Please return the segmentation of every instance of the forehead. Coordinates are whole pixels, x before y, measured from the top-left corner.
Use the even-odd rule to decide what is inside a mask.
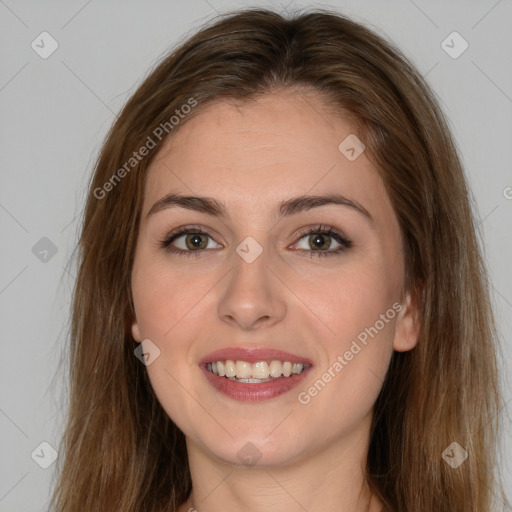
[[[354,124],[340,116],[320,95],[310,92],[284,90],[263,96],[252,102],[214,101],[184,123],[177,132],[167,139],[149,167],[145,193],[144,212],[148,211],[156,200],[169,192],[192,193],[216,197],[234,208],[249,209],[260,209],[298,194],[336,192],[349,196],[360,203],[372,206],[377,216],[382,215],[391,207],[378,172],[363,153],[352,162],[339,148],[340,144],[357,136]]]

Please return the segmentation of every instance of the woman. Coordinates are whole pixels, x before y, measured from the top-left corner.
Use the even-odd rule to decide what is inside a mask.
[[[433,93],[401,52],[362,25],[323,9],[288,18],[262,8],[231,13],[208,25],[163,60],[128,101],[102,147],[90,188],[80,243],[79,268],[74,296],[71,344],[71,402],[58,483],[51,503],[57,511],[110,511],[327,510],[420,512],[490,511],[498,485],[493,476],[501,401],[496,361],[496,337],[483,262],[477,240],[466,180],[451,136]]]

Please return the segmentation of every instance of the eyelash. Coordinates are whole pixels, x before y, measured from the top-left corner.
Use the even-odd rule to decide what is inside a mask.
[[[320,225],[316,227],[307,229],[299,234],[299,240],[307,236],[314,234],[318,234],[327,235],[335,239],[341,246],[336,249],[331,251],[316,251],[312,250],[296,249],[296,251],[310,253],[310,257],[322,257],[335,255],[343,252],[352,247],[353,243],[347,238],[331,226]],[[194,234],[205,235],[213,238],[210,234],[202,230],[202,226],[185,226],[170,233],[163,239],[159,241],[159,246],[167,252],[180,255],[187,255],[188,258],[194,254],[197,258],[205,249],[193,250],[183,250],[176,248],[170,248],[170,244],[182,235],[187,234]]]

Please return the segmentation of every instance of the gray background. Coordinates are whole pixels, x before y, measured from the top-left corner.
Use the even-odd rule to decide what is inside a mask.
[[[61,434],[66,391],[65,374],[58,368],[67,333],[71,290],[76,272],[70,261],[76,242],[86,185],[103,138],[119,110],[148,70],[173,46],[218,12],[246,5],[274,6],[285,10],[286,3],[205,0],[132,2],[110,1],[30,1],[0,0],[0,129],[1,151],[0,224],[2,236],[0,275],[0,302],[3,356],[1,373],[0,428],[1,436],[0,511],[44,511],[48,502],[55,463],[44,469],[37,463],[51,462],[48,447],[39,447],[45,441],[57,449]],[[384,2],[352,0],[318,4],[292,1],[287,6],[330,6],[363,22],[393,40],[415,64],[436,91],[447,114],[474,191],[483,244],[493,284],[492,289],[503,348],[502,367],[506,406],[499,415],[505,424],[502,467],[507,495],[512,498],[512,446],[510,420],[512,388],[504,371],[512,369],[512,273],[510,269],[512,202],[512,0],[450,1],[405,0]],[[469,43],[469,48],[456,59],[447,54],[440,43],[455,30]],[[58,49],[45,60],[30,45],[45,30],[58,42]],[[460,42],[454,42],[455,51],[460,48]]]

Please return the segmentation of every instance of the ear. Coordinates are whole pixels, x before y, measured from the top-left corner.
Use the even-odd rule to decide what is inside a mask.
[[[403,352],[408,351],[414,348],[418,341],[420,329],[420,315],[416,300],[413,299],[409,293],[407,293],[405,301],[401,302],[401,306],[395,325],[395,334],[393,344],[394,351]]]

